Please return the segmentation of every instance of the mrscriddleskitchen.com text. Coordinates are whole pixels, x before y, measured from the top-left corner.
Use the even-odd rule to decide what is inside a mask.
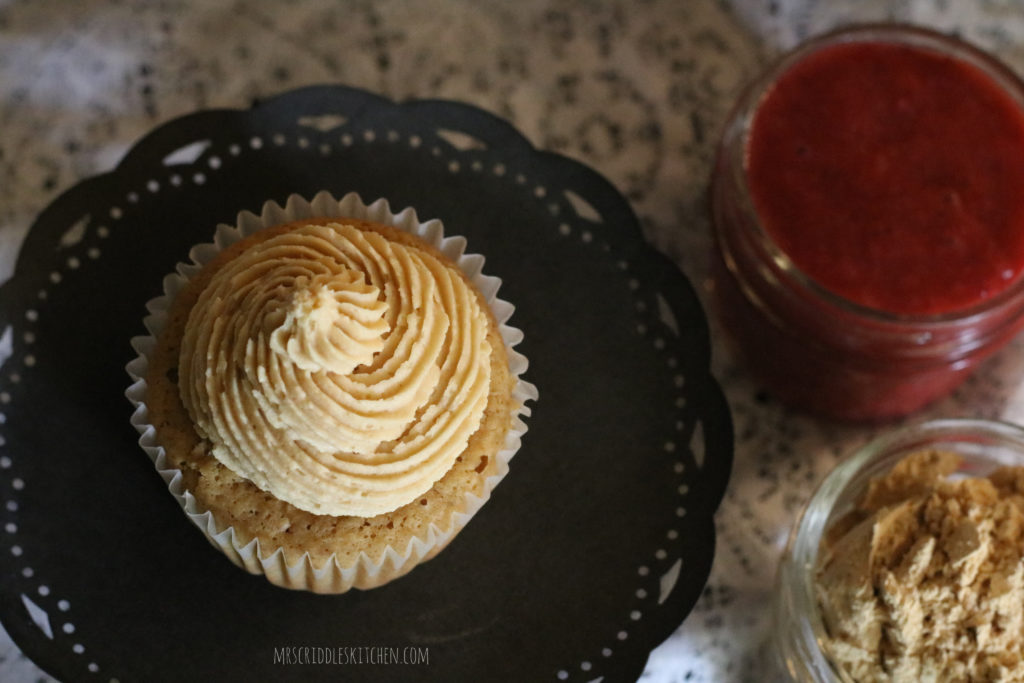
[[[429,648],[410,646],[339,646],[335,647],[315,646],[283,646],[273,648],[273,664],[280,665],[429,665]]]

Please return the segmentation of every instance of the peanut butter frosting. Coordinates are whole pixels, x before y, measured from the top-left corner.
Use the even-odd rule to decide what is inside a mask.
[[[423,494],[450,469],[480,424],[488,401],[492,350],[488,338],[489,321],[474,290],[456,269],[429,252],[341,222],[298,226],[244,250],[218,270],[189,313],[179,356],[179,393],[198,433],[210,443],[210,452],[224,466],[279,499],[313,514],[368,517],[393,511]]]

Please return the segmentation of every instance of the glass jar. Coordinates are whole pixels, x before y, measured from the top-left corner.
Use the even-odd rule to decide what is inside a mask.
[[[792,531],[777,574],[774,609],[774,649],[781,667],[794,681],[824,683],[849,680],[834,669],[822,648],[826,633],[815,592],[815,578],[819,548],[824,534],[833,522],[852,509],[872,479],[884,474],[905,457],[917,451],[931,449],[955,452],[963,458],[957,475],[984,477],[1000,466],[1024,466],[1024,428],[1004,422],[964,419],[947,419],[927,422],[901,429],[875,440],[844,459],[824,480],[811,498]]]
[[[726,124],[712,180],[711,205],[717,249],[712,267],[719,316],[758,380],[781,400],[823,415],[849,420],[872,420],[907,414],[952,391],[986,358],[1009,341],[1024,323],[1024,277],[1019,277],[998,294],[962,309],[938,314],[893,313],[862,305],[834,293],[801,271],[769,235],[755,207],[748,179],[748,144],[757,110],[778,79],[796,63],[823,48],[858,41],[904,45],[935,52],[977,67],[1024,109],[1024,84],[1011,71],[991,57],[970,45],[931,31],[899,25],[870,25],[844,29],[813,39],[782,58],[746,90]],[[958,277],[937,267],[936,280]]]

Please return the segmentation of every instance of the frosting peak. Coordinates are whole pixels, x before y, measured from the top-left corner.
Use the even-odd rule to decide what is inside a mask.
[[[346,223],[308,223],[278,233],[239,252],[216,271],[189,314],[179,360],[180,394],[199,434],[210,441],[214,458],[267,492],[302,509],[319,514],[370,516],[392,511],[422,495],[451,467],[481,423],[489,392],[491,347],[487,339],[488,320],[472,287],[454,267],[425,250]]]
[[[384,337],[391,329],[384,315],[388,307],[380,299],[380,289],[366,283],[363,273],[345,270],[337,274],[320,274],[311,278],[301,277],[297,279],[291,292],[281,303],[280,307],[270,312],[265,320],[264,330],[271,328],[269,343],[271,349],[303,370],[314,372],[322,370],[346,375],[361,365],[369,364],[375,355],[385,347]]]

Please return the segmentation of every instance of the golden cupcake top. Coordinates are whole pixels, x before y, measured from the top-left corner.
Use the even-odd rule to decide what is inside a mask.
[[[210,442],[212,454],[225,466],[281,500],[314,514],[371,516],[392,511],[422,495],[449,470],[481,423],[489,395],[491,347],[487,339],[489,320],[474,289],[456,268],[431,250],[394,241],[377,232],[340,221],[326,224],[300,224],[242,251],[217,271],[191,310],[182,341],[179,368],[181,398],[200,435]]]

